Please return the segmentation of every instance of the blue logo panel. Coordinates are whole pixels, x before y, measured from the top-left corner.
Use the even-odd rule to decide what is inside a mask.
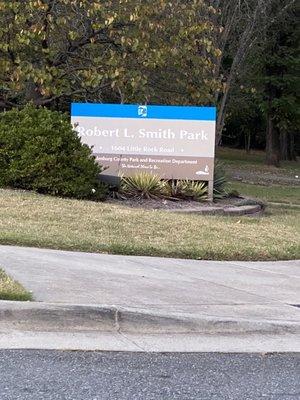
[[[74,117],[88,117],[111,118],[122,118],[145,119],[161,119],[184,120],[215,121],[216,121],[216,107],[174,106],[138,105],[103,104],[91,103],[72,103],[71,108],[71,115]]]

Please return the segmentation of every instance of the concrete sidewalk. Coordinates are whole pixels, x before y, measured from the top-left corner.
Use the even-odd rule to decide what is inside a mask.
[[[68,305],[85,305],[89,307],[102,307],[125,311],[124,315],[130,315],[130,322],[133,314],[159,317],[155,322],[161,327],[164,318],[168,318],[168,334],[172,333],[172,323],[170,329],[170,321],[186,321],[186,327],[198,325],[198,321],[212,322],[207,332],[212,333],[211,329],[222,321],[232,330],[234,325],[241,326],[241,333],[252,321],[255,331],[259,325],[266,334],[278,333],[278,327],[283,327],[283,333],[289,332],[290,326],[300,326],[300,309],[294,306],[300,304],[300,261],[255,263],[247,262],[218,262],[107,255],[4,246],[0,246],[0,265],[13,277],[22,283],[27,289],[32,290],[36,301],[50,303],[53,308],[56,303],[60,314],[59,306]],[[152,320],[150,334],[156,333],[157,325],[153,328]],[[134,320],[136,334],[138,321]],[[194,327],[190,333],[196,333]],[[239,332],[235,326],[234,332]]]

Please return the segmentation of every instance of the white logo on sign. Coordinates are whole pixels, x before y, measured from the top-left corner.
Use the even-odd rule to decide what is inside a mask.
[[[209,175],[209,168],[207,164],[203,172],[202,170],[196,172],[196,175]]]
[[[138,109],[138,115],[141,117],[145,117],[143,118],[147,117],[147,106],[139,106]]]

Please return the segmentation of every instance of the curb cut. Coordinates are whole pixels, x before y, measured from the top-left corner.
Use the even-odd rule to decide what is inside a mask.
[[[156,334],[186,334],[190,333],[205,334],[247,334],[251,333],[270,334],[300,334],[300,323],[295,322],[270,320],[221,318],[212,316],[199,316],[183,313],[162,313],[155,310],[138,309],[104,305],[100,306],[29,302],[23,303],[10,301],[0,301],[0,330],[19,330],[41,332],[114,332]]]

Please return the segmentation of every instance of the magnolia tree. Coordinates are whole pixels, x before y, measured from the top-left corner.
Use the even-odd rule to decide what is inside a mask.
[[[191,2],[154,0],[106,0],[102,1],[80,0],[32,0],[24,1],[0,1],[0,108],[5,108],[21,105],[30,101],[37,105],[54,105],[62,99],[101,101],[111,99],[116,102],[149,101],[154,97],[156,86],[151,77],[158,76],[158,81],[163,82],[164,72],[171,77],[170,91],[179,89],[184,96],[178,96],[177,101],[192,102],[196,103],[208,99],[213,100],[213,94],[218,88],[218,80],[214,69],[220,53],[214,42],[215,27],[209,17],[212,10],[201,0],[195,0]]]

